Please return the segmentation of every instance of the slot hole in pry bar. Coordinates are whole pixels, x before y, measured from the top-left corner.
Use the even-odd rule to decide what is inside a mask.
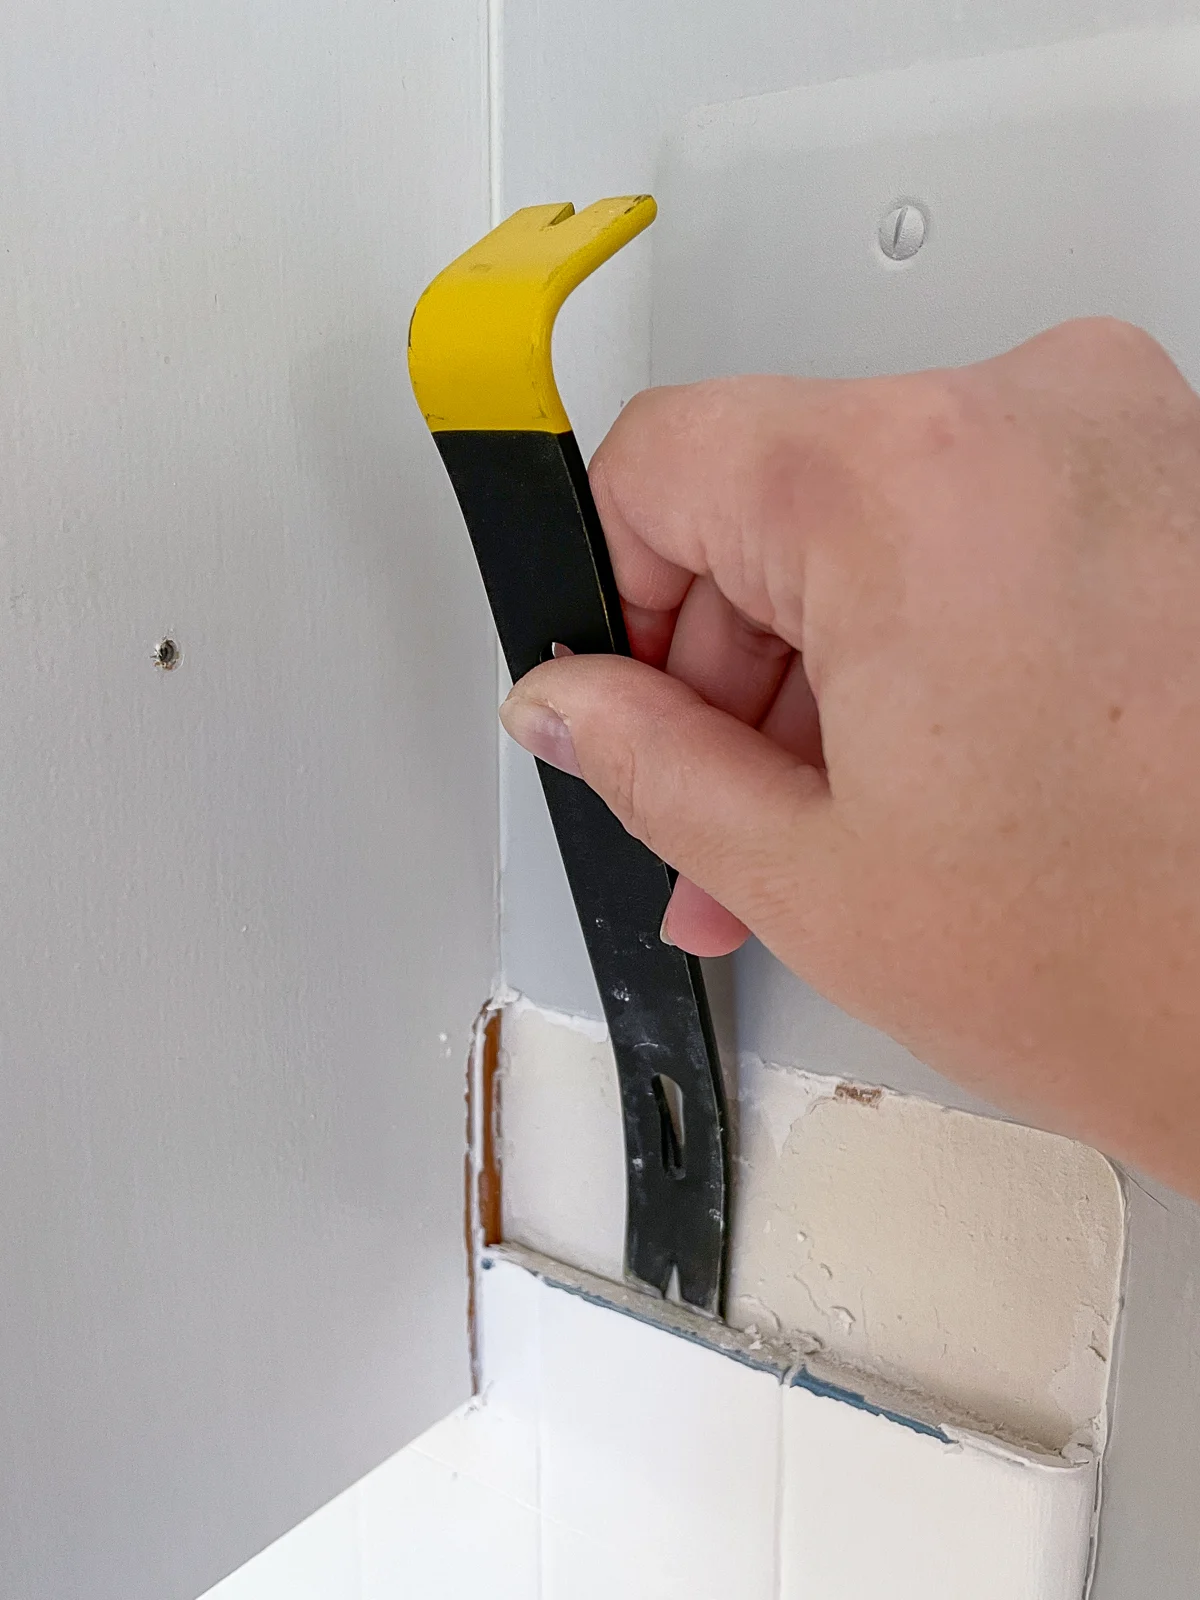
[[[660,1073],[652,1079],[652,1088],[660,1120],[662,1163],[664,1171],[670,1178],[683,1178],[685,1171],[686,1136],[683,1092],[675,1079]]]

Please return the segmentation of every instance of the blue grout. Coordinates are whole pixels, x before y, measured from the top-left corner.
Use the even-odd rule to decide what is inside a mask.
[[[785,1367],[781,1361],[765,1353],[759,1356],[738,1346],[720,1346],[705,1338],[700,1331],[668,1325],[630,1305],[620,1305],[578,1284],[560,1280],[536,1268],[522,1267],[532,1272],[547,1286],[565,1292],[596,1306],[631,1318],[756,1370],[773,1374],[783,1387],[802,1387],[816,1396],[845,1404],[946,1444],[955,1442],[940,1428],[868,1399],[856,1391],[815,1376],[802,1364]],[[489,1270],[493,1262],[485,1255],[480,1263],[484,1270]]]
[[[854,1408],[883,1418],[917,1433],[931,1437],[945,1444],[953,1443],[950,1437],[937,1426],[925,1423],[868,1400],[862,1395],[854,1391],[818,1378],[801,1366],[792,1373],[789,1386],[803,1388],[817,1396],[841,1402]]]

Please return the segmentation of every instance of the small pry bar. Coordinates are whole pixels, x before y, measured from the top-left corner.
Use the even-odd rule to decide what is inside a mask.
[[[520,679],[561,642],[577,653],[630,653],[620,602],[586,471],[554,380],[550,342],[557,312],[573,288],[653,220],[656,207],[649,195],[602,200],[577,215],[570,204],[521,209],[442,272],[424,292],[411,319],[409,359],[413,388],[460,502],[512,679]],[[729,1175],[724,1085],[699,961],[658,937],[675,875],[660,859],[627,833],[604,803],[579,780],[538,762],[540,776],[609,1029],[620,1082],[627,1169],[626,1272],[663,1295],[677,1271],[680,1299],[715,1316],[724,1312]]]

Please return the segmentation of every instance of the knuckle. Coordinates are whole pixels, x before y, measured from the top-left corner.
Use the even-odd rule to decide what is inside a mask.
[[[616,453],[615,447],[606,439],[594,455],[588,467],[589,487],[598,512],[604,522],[621,510],[622,497],[619,467],[615,468],[613,458]]]
[[[1173,366],[1167,352],[1144,328],[1114,316],[1093,316],[1069,320],[1048,330],[1030,342],[1030,349],[1041,354],[1052,354],[1067,362],[1079,363],[1088,368],[1098,366]]]
[[[614,500],[619,500],[628,489],[631,476],[635,473],[641,456],[641,446],[661,404],[660,391],[650,389],[637,392],[625,404],[591,459],[589,475],[594,493],[598,490]]]
[[[1049,332],[1049,337],[1057,337],[1063,341],[1106,349],[1132,349],[1156,347],[1155,342],[1145,330],[1123,319],[1108,314],[1070,319]]]

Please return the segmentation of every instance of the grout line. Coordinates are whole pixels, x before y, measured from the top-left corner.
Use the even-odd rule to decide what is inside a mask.
[[[779,1384],[776,1393],[776,1454],[773,1569],[772,1600],[783,1600],[783,1536],[784,1460],[784,1401],[787,1391],[785,1384]]]
[[[537,1571],[536,1600],[546,1600],[547,1593],[546,1562],[546,1520],[543,1502],[544,1415],[543,1394],[543,1311],[548,1291],[544,1283],[539,1283],[537,1290],[535,1341],[537,1367],[536,1388],[535,1477],[535,1492],[537,1503]]]
[[[455,1479],[461,1480],[482,1491],[487,1496],[524,1511],[537,1514],[538,1510],[536,1503],[500,1487],[487,1476],[445,1456],[433,1453],[416,1442],[408,1448],[414,1457],[418,1457]]]

